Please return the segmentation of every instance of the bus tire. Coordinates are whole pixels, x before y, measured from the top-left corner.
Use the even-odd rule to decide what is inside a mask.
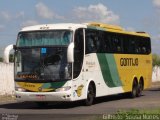
[[[137,97],[138,85],[138,83],[135,79],[132,86],[132,90],[130,94],[131,94],[131,98],[133,98]]]
[[[140,97],[142,95],[143,87],[143,80],[140,80],[138,86],[137,97]]]
[[[90,82],[87,92],[87,97],[85,101],[85,105],[88,106],[92,105],[94,101],[95,97],[95,88],[94,84],[91,84]]]

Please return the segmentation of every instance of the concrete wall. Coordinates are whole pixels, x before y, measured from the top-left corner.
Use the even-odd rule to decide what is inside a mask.
[[[153,68],[152,77],[152,82],[160,81],[160,67],[157,66]]]
[[[13,67],[13,63],[8,64],[2,63],[0,63],[0,95],[13,95],[14,93],[14,80],[13,75],[14,77]],[[152,80],[153,82],[160,81],[160,67],[154,67],[152,76]]]
[[[13,69],[13,63],[8,64],[0,63],[0,95],[12,95],[14,92],[14,83],[13,74],[14,76]]]

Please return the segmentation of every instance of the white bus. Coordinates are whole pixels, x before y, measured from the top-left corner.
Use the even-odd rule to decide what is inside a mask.
[[[127,32],[120,27],[99,23],[77,24],[67,23],[65,24],[51,24],[31,26],[23,28],[18,34],[16,45],[14,45],[15,55],[14,73],[16,98],[19,101],[33,101],[40,104],[44,102],[55,101],[71,101],[84,100],[86,105],[91,105],[96,97],[129,92],[131,93],[132,97],[140,96],[143,89],[149,87],[151,79],[152,67],[151,47],[149,35],[143,32]],[[8,57],[11,46],[9,46],[5,52],[5,61],[8,61]]]

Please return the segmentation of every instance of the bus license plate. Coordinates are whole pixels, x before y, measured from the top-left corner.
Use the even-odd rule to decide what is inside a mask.
[[[46,96],[44,95],[36,95],[36,99],[39,100],[45,100],[46,98]]]

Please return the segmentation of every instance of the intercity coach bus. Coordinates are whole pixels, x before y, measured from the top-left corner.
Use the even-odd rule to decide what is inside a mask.
[[[149,87],[151,82],[152,68],[151,42],[148,34],[144,32],[133,32],[125,30],[119,26],[110,25],[101,23],[91,22],[93,23],[77,24],[68,23],[64,24],[51,24],[31,26],[23,28],[18,34],[16,45],[11,45],[6,48],[4,54],[5,60],[8,64],[9,52],[13,46],[15,53],[14,71],[15,89],[16,97],[18,101],[33,101],[38,103],[42,103],[52,101],[72,101],[83,100],[86,105],[92,105],[96,97],[104,96],[122,93],[129,93],[133,98],[140,96],[143,90]]]

